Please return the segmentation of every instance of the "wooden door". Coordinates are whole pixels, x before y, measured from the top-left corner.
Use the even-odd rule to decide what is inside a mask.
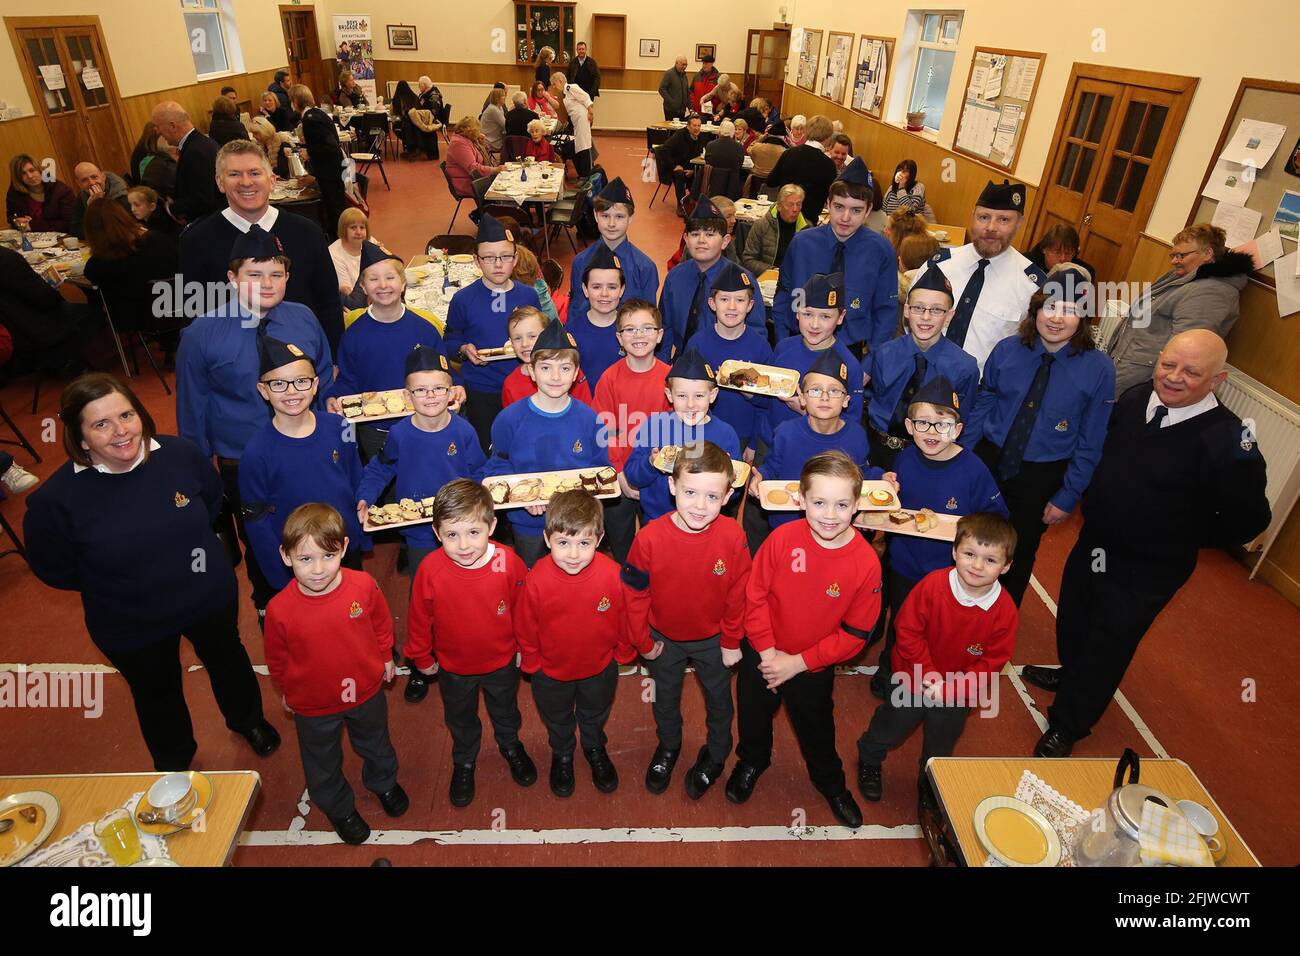
[[[774,110],[779,111],[784,88],[785,73],[790,41],[790,32],[783,30],[749,30],[748,35],[743,94],[746,105],[755,97],[763,97],[771,103]]]
[[[1066,223],[1075,227],[1080,237],[1079,257],[1094,266],[1097,281],[1115,282],[1122,280],[1153,205],[1197,83],[1195,78],[1075,65],[1067,101],[1062,107],[1048,169],[1030,233],[1036,242],[1053,224]]]
[[[107,59],[97,22],[85,21],[59,25],[75,18],[51,18],[47,25],[10,26],[26,81],[55,146],[56,177],[75,190],[74,170],[77,163],[90,161],[105,171],[128,172],[130,150],[121,119],[123,112],[112,71]],[[62,76],[62,83],[46,75],[55,65]],[[22,18],[25,24],[36,24],[35,18]]]
[[[322,96],[332,96],[336,81],[331,69],[321,70],[321,48],[317,36],[314,9],[309,7],[280,8],[288,69],[293,83],[302,83],[310,88],[319,103]]]

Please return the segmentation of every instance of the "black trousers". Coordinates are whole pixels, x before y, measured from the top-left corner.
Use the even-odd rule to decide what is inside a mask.
[[[373,423],[360,423],[356,428],[357,445],[363,466],[382,451],[386,444],[390,429],[386,427],[379,427]],[[391,492],[387,495],[381,495],[381,500],[395,500],[395,496]]]
[[[1047,528],[1042,519],[1044,508],[1059,489],[1070,460],[1047,462],[1023,462],[1017,475],[1005,481],[997,477],[997,469],[1003,450],[984,439],[975,450],[997,479],[1017,535],[1017,544],[1010,569],[1000,580],[1018,607],[1028,586],[1038,548]]]
[[[443,669],[438,672],[438,682],[444,706],[445,723],[453,739],[453,760],[457,765],[474,764],[480,749],[482,730],[478,707],[480,688],[486,704],[498,746],[502,751],[511,750],[519,745],[518,733],[523,723],[517,702],[519,671],[512,660],[503,668],[481,675],[458,675]]]
[[[893,470],[897,456],[910,444],[910,439],[906,439],[902,448],[895,449],[886,444],[874,428],[867,428],[869,443],[869,460],[872,465],[880,467],[887,471]]]
[[[541,534],[535,535],[521,533],[518,529],[513,529],[512,547],[530,570],[537,561],[549,554],[544,538]]]
[[[294,715],[308,792],[312,800],[331,820],[338,821],[350,816],[356,810],[354,793],[342,770],[343,753],[342,740],[345,727],[354,752],[363,760],[362,778],[364,786],[373,793],[382,794],[392,789],[397,783],[398,760],[389,736],[386,698],[382,688],[365,702],[339,713],[321,716]]]
[[[612,710],[617,687],[618,665],[612,659],[608,666],[593,676],[577,680],[556,680],[539,671],[531,676],[532,691],[539,712],[547,728],[549,743],[554,754],[561,756],[571,755],[575,748],[575,727],[580,736],[583,752],[605,746],[607,742],[604,727]]]
[[[579,178],[589,176],[593,168],[592,148],[583,150],[575,150],[574,155],[574,165]]]
[[[785,705],[814,787],[827,798],[838,796],[846,789],[842,762],[835,748],[833,687],[834,669],[830,668],[817,672],[803,672],[790,679],[773,691],[769,691],[759,668],[760,656],[747,641],[743,641],[736,689],[738,742],[736,753],[741,760],[761,771],[770,766],[773,741],[773,720],[783,701]]]
[[[954,706],[925,706],[911,701],[905,706],[898,706],[891,695],[875,711],[868,727],[858,741],[860,763],[866,766],[881,766],[888,752],[908,738],[918,725],[923,725],[923,743],[920,763],[923,768],[928,758],[952,756],[971,708]]]
[[[492,455],[491,442],[491,430],[493,422],[502,409],[502,401],[500,392],[482,392],[467,388],[467,398],[464,408],[464,417],[475,430],[483,450],[488,455]]]
[[[732,751],[731,725],[734,712],[731,684],[731,671],[722,662],[720,634],[698,641],[673,641],[652,628],[651,633],[655,639],[664,641],[664,650],[658,658],[646,663],[654,684],[653,710],[659,743],[669,750],[681,750],[683,724],[680,705],[687,663],[692,663],[704,693],[706,709],[707,743],[710,759],[719,764],[723,764]]]
[[[277,591],[269,583],[259,567],[248,539],[246,531],[239,488],[238,469],[240,464],[237,460],[218,457],[218,468],[223,486],[226,506],[231,509],[238,538],[242,545],[245,557],[244,564],[251,586],[253,603],[257,609],[263,610]]]
[[[693,181],[695,173],[694,169],[674,169],[672,173],[674,189],[677,201],[679,205],[683,202],[685,198],[690,192],[690,186]]]
[[[603,501],[604,513],[605,542],[614,558],[619,564],[623,564],[626,560],[636,533],[639,508],[637,501],[625,496]]]
[[[1062,668],[1061,685],[1048,712],[1050,724],[1075,740],[1086,737],[1109,705],[1140,642],[1154,620],[1195,570],[1196,553],[1184,559],[1158,558],[1130,554],[1088,537],[1086,523],[1079,539],[1066,561],[1059,600],[1056,631],[1058,655]]]
[[[892,654],[896,641],[895,627],[897,618],[903,604],[918,582],[894,571],[891,567],[886,570],[885,598],[888,602],[890,612],[888,622],[884,629],[884,642],[878,664],[878,671],[873,677],[873,683],[883,687],[891,687],[891,676],[893,672]]]
[[[158,771],[165,772],[188,770],[197,749],[191,717],[185,701],[179,649],[181,636],[188,638],[204,668],[228,729],[242,734],[264,721],[260,686],[238,632],[238,601],[186,625],[175,634],[139,650],[123,651],[100,649],[128,683],[142,734]]]

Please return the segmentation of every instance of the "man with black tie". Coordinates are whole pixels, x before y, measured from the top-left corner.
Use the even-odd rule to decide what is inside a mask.
[[[970,234],[971,242],[958,248],[942,248],[933,258],[952,286],[954,297],[954,314],[944,334],[976,358],[981,371],[990,352],[999,341],[1015,333],[1026,314],[1030,298],[1046,281],[1046,273],[1010,245],[1022,222],[1026,195],[1025,186],[1004,181],[1000,186],[988,181],[975,205]]]
[[[1153,381],[1132,387],[1116,401],[1100,462],[1082,499],[1083,527],[1066,563],[1060,592],[1056,631],[1060,669],[1026,665],[1023,678],[1057,694],[1048,712],[1049,726],[1034,748],[1034,757],[1066,757],[1102,716],[1148,628],[1193,573],[1201,547],[1237,547],[1266,530],[1272,517],[1266,494],[1266,467],[1252,431],[1214,398],[1213,390],[1226,379],[1227,344],[1213,331],[1197,328],[1172,337],[1156,360]]]
[[[188,223],[223,207],[224,203],[216,185],[216,156],[219,148],[216,142],[194,127],[186,110],[176,101],[165,101],[156,105],[152,113],[152,121],[159,133],[171,145],[179,149],[174,195],[168,202],[168,208],[174,219]]]

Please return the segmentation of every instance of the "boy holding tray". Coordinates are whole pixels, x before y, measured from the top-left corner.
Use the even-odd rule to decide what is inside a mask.
[[[571,269],[569,315],[583,315],[589,306],[582,282],[591,259],[603,247],[617,254],[626,282],[625,297],[653,301],[658,291],[659,283],[658,270],[653,261],[627,238],[635,206],[630,190],[620,177],[615,177],[592,201],[592,207],[602,242],[584,248],[575,256]]]
[[[394,674],[392,617],[377,582],[363,571],[340,568],[348,542],[342,515],[325,503],[310,503],[295,509],[285,520],[279,553],[295,579],[268,604],[264,643],[267,668],[287,710],[293,713],[308,792],[345,843],[358,845],[370,838],[370,828],[356,807],[354,794],[342,772],[342,739],[345,728],[353,748],[362,760],[362,779],[389,817],[401,817],[409,807],[409,798],[397,780],[398,761],[389,736],[384,685]]]
[[[353,506],[361,476],[361,464],[351,441],[344,439],[348,423],[334,414],[311,411],[319,380],[312,362],[298,346],[266,335],[258,340],[260,377],[255,390],[269,404],[274,416],[247,442],[239,469],[239,490],[244,520],[255,559],[266,581],[279,592],[293,579],[279,554],[286,518],[299,506],[313,501],[328,504],[341,512],[349,545],[341,560],[348,569],[362,571],[361,552],[372,547]]]
[[[638,492],[643,522],[649,522],[674,510],[670,476],[655,466],[654,461],[661,449],[673,445],[680,450],[689,443],[707,440],[720,447],[733,459],[740,457],[740,445],[734,429],[727,423],[710,415],[710,408],[718,393],[713,370],[697,351],[690,349],[680,354],[668,373],[665,392],[673,411],[654,413],[634,437],[635,447],[627,461],[624,476],[628,484]]]
[[[596,789],[611,794],[618,786],[618,774],[606,750],[604,727],[612,710],[618,679],[618,663],[631,663],[637,655],[630,642],[626,600],[620,585],[618,564],[596,550],[603,533],[604,510],[600,502],[583,490],[558,493],[547,507],[544,537],[550,553],[529,571],[516,612],[515,629],[523,672],[530,674],[535,702],[548,732],[552,758],[549,781],[552,792],[560,798],[571,796],[574,789],[573,757],[576,726]]]
[[[525,306],[513,310],[507,322],[509,340],[518,363],[507,377],[502,388],[501,399],[503,407],[536,393],[537,387],[531,376],[530,356],[535,343],[542,331],[552,320],[543,310]],[[570,393],[574,398],[589,405],[593,405],[592,389],[581,372]]]
[[[900,505],[910,510],[929,509],[937,514],[960,515],[989,511],[1006,517],[1008,511],[995,480],[982,459],[955,443],[962,433],[961,401],[948,379],[940,374],[916,392],[904,423],[914,443],[899,454],[895,463]],[[896,534],[888,536],[886,591],[892,614],[878,668],[871,682],[872,691],[882,699],[889,693],[895,634],[893,622],[915,584],[932,571],[952,565],[952,550],[946,541]],[[859,519],[867,527],[887,527],[889,518],[882,512]]]
[[[944,374],[952,384],[964,408],[973,411],[980,374],[975,358],[943,335],[943,329],[952,316],[954,303],[951,285],[940,269],[932,266],[923,272],[908,291],[903,311],[909,333],[873,347],[866,358],[869,435],[871,459],[886,467],[893,467],[895,457],[912,443],[905,426],[908,409],[919,389],[937,376]]]
[[[889,750],[904,741],[920,723],[924,729],[919,790],[923,804],[930,796],[923,772],[928,758],[952,756],[971,708],[987,698],[993,691],[979,682],[994,682],[1014,651],[1018,622],[1017,606],[997,579],[1009,569],[1017,534],[1005,516],[978,512],[960,519],[951,552],[955,567],[931,571],[915,585],[898,615],[892,665],[897,685],[877,708],[866,731],[859,740],[858,788],[867,800],[878,801],[882,795],[882,765]]]
[[[484,448],[490,444],[493,421],[501,410],[501,390],[511,369],[509,362],[490,362],[478,356],[478,348],[502,347],[508,339],[507,317],[518,307],[527,306],[540,309],[540,302],[534,288],[512,280],[516,248],[513,235],[494,217],[486,213],[479,220],[475,261],[483,276],[456,293],[449,304],[445,341],[449,358],[463,357],[462,372],[467,393],[466,416],[475,429]]]
[[[774,716],[784,701],[814,787],[826,798],[836,819],[854,829],[863,823],[860,810],[847,787],[842,763],[836,750],[833,708],[834,667],[859,653],[880,612],[880,566],[874,550],[851,524],[863,483],[860,470],[844,453],[832,450],[807,461],[800,476],[800,493],[805,504],[805,520],[788,523],[773,531],[757,553],[747,588],[746,633],[737,680],[738,759],[724,792],[736,804],[747,802],[760,775],[771,763]]]
[[[749,485],[750,494],[760,497],[759,482],[763,480],[796,480],[806,462],[817,455],[835,450],[845,453],[863,473],[867,480],[885,479],[893,481],[895,476],[869,464],[867,435],[859,424],[842,416],[850,401],[851,387],[848,380],[848,366],[834,349],[819,354],[802,380],[798,398],[806,413],[803,417],[786,421],[777,428],[771,449],[762,464],[762,471],[754,470]],[[768,517],[773,528],[800,518],[797,512],[771,511]]]
[[[458,477],[437,490],[432,527],[443,545],[420,564],[415,577],[408,612],[406,655],[414,664],[413,672],[428,678],[438,673],[446,726],[453,739],[453,771],[449,793],[452,806],[465,807],[475,798],[475,769],[482,733],[478,702],[481,689],[497,743],[516,784],[527,787],[537,780],[536,768],[518,737],[522,719],[517,703],[519,676],[513,618],[527,572],[515,551],[489,539],[496,525],[492,499],[481,483]]]
[[[681,694],[687,662],[691,663],[703,689],[706,709],[707,739],[685,779],[686,793],[698,800],[721,775],[732,745],[731,726],[733,711],[730,667],[739,662],[744,628],[745,590],[752,565],[744,533],[734,519],[719,515],[732,494],[733,464],[727,453],[710,441],[685,445],[674,466],[669,488],[677,504],[674,511],[642,526],[622,571],[623,591],[628,599],[632,642],[646,654],[655,689],[653,710],[659,742],[645,776],[646,788],[655,795],[666,791],[682,747]],[[652,639],[664,648],[658,655],[650,648]]]
[[[491,455],[484,469],[484,477],[548,472],[611,464],[594,410],[572,399],[569,393],[579,370],[579,353],[576,343],[561,323],[553,322],[544,329],[534,345],[529,361],[539,392],[502,410],[491,426]],[[545,504],[528,504],[510,509],[508,516],[514,532],[515,549],[530,568],[545,553],[544,520]]]

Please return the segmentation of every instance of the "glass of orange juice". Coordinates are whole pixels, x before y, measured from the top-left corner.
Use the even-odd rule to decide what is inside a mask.
[[[131,814],[127,809],[118,809],[108,813],[97,821],[94,827],[94,832],[104,849],[117,866],[128,866],[140,860],[143,854],[139,833]]]

